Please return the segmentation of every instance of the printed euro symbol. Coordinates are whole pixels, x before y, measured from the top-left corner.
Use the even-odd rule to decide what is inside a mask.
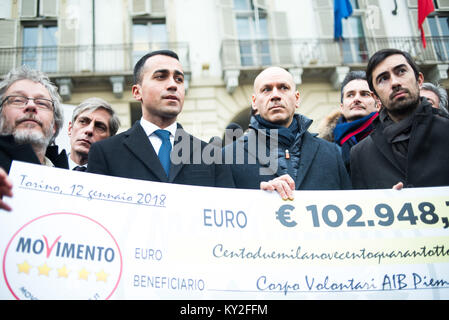
[[[278,219],[281,223],[283,225],[287,227],[293,227],[297,225],[297,223],[291,219],[290,215],[291,211],[295,209],[295,207],[291,205],[282,205],[276,213],[276,219]]]

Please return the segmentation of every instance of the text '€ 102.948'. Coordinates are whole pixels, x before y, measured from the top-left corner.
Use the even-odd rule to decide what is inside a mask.
[[[411,202],[405,202],[399,210],[395,212],[391,206],[385,203],[380,203],[375,206],[373,211],[376,217],[375,219],[363,220],[364,213],[362,208],[355,204],[350,204],[344,207],[344,212],[339,206],[331,204],[324,206],[320,211],[317,205],[310,205],[305,207],[306,211],[311,214],[313,227],[320,227],[324,224],[334,228],[342,226],[346,222],[346,227],[373,227],[377,225],[387,227],[393,225],[394,221],[401,222],[407,222],[414,226],[420,223],[428,225],[433,225],[441,223],[444,229],[449,228],[449,222],[448,217],[440,217],[436,211],[435,205],[430,202],[420,202],[417,206],[413,206]],[[292,216],[295,207],[290,205],[282,205],[276,213],[276,217],[284,227],[294,227],[301,224],[294,220]],[[449,201],[446,201],[446,206],[449,206]]]

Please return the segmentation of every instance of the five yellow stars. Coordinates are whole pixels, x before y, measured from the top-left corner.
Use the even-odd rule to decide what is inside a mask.
[[[22,273],[29,274],[31,269],[33,268],[26,260],[22,263],[17,265],[18,267],[18,273]],[[49,272],[53,269],[48,266],[46,262],[42,265],[37,267],[38,271],[38,275],[42,275],[49,276]],[[58,278],[68,278],[71,271],[65,266],[56,269],[58,274]],[[106,283],[109,275],[103,269],[99,272],[95,273],[97,282],[102,281]],[[86,280],[87,282],[89,275],[92,273],[88,271],[84,267],[78,272],[79,280]]]

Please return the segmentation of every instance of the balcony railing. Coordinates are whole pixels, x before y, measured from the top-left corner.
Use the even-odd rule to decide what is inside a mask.
[[[316,39],[276,40],[272,39],[260,40],[223,40],[220,55],[224,70],[234,69],[257,68],[273,65],[278,65],[286,67],[298,66],[302,67],[346,65],[363,65],[367,63],[370,56],[377,51],[384,48],[395,48],[409,52],[418,63],[427,64],[449,63],[449,37],[426,37],[427,47],[423,49],[420,37],[397,37],[395,38],[350,38],[337,42],[331,39]]]
[[[185,43],[143,43],[137,44],[99,45],[44,47],[26,47],[0,48],[0,74],[5,74],[14,67],[25,64],[33,68],[36,68],[52,76],[74,76],[84,74],[132,74],[134,66],[139,58],[150,51],[162,49],[169,49],[175,51],[178,55],[185,71],[190,71],[189,46]]]
[[[286,67],[321,67],[341,65],[364,65],[372,54],[380,49],[389,47],[396,48],[409,52],[420,64],[430,64],[449,63],[449,37],[426,37],[427,49],[423,48],[419,37],[403,37],[399,38],[349,38],[337,43],[331,39],[245,40],[223,40],[220,54],[223,70],[235,69],[256,68],[272,65],[278,65]],[[69,46],[49,47],[26,47],[0,48],[0,74],[6,74],[11,68],[24,64],[37,68],[53,76],[69,76],[99,74],[132,74],[133,68],[137,60],[146,53],[158,49],[170,49],[178,53],[185,71],[190,71],[189,47],[187,43],[144,43],[134,44]]]

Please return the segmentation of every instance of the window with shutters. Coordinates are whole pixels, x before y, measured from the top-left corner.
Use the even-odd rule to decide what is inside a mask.
[[[168,48],[168,36],[166,24],[165,19],[134,18],[133,23],[132,29],[133,45],[133,66],[142,56],[151,51]]]
[[[22,19],[31,18],[56,18],[58,10],[58,6],[59,0],[22,0],[20,4],[20,16]]]
[[[253,0],[234,0],[233,3],[234,4],[235,20],[239,45],[241,65],[244,66],[265,66],[271,64],[271,59],[267,18],[267,12],[259,6],[256,6]]]
[[[22,50],[21,57],[21,64],[25,64],[32,68],[38,69],[50,73],[57,71],[58,49],[58,43],[57,36],[58,28],[57,20],[58,0],[21,0],[19,10],[21,22],[21,30],[19,43],[21,43]]]
[[[150,15],[153,17],[158,17],[160,18],[165,16],[165,0],[133,0],[129,3],[131,3],[131,13],[133,16],[146,15]]]

